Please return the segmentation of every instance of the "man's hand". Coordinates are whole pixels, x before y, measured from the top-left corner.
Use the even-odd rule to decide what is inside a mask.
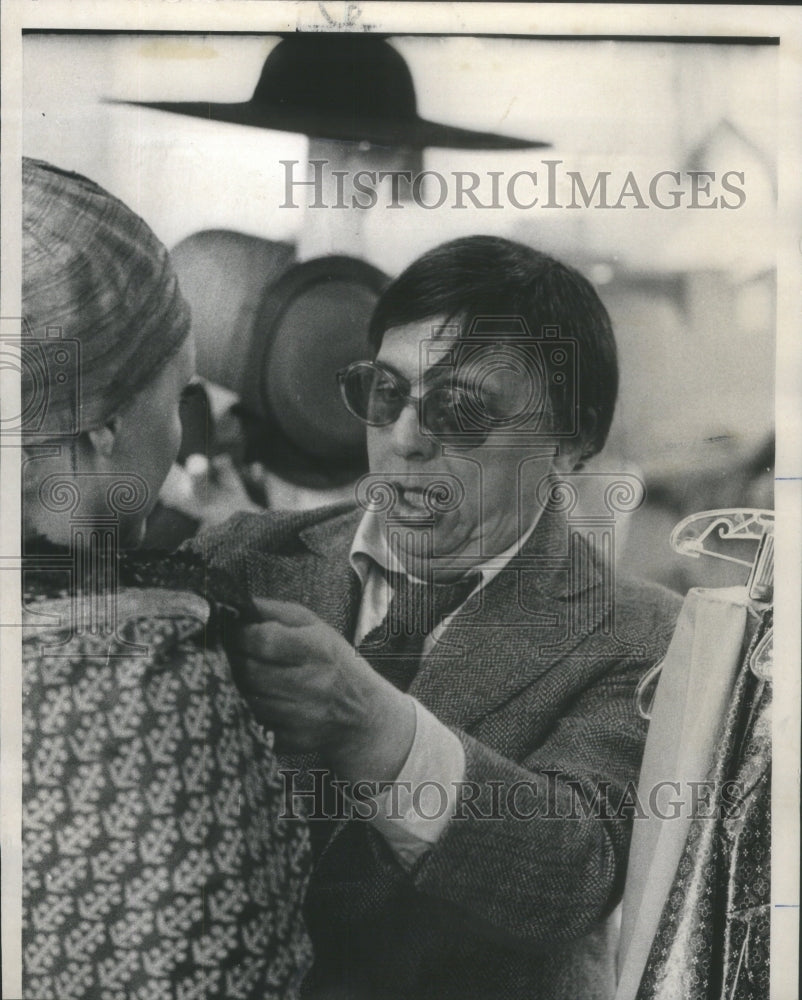
[[[397,777],[409,753],[415,735],[415,710],[413,700],[379,675],[342,636],[302,605],[278,601],[255,599],[262,622],[237,629],[229,649],[237,680],[259,721],[275,732],[279,749],[284,752],[319,752],[327,764],[344,780],[388,781]]]

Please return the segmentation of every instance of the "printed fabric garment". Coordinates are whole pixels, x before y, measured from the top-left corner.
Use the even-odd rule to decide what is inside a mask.
[[[748,651],[741,664],[710,776],[711,788],[723,788],[729,782],[729,792],[718,816],[701,815],[693,820],[640,984],[636,1000],[762,1000],[769,995],[770,870],[771,850],[771,681],[766,650],[771,639],[771,611],[766,611],[752,635]]]
[[[23,773],[23,997],[36,1000],[281,1000],[295,996],[312,957],[300,909],[311,862],[305,824],[281,818],[283,791],[269,737],[260,729],[235,687],[218,637],[231,607],[208,602],[193,592],[206,570],[187,558],[139,557],[119,561],[119,589],[110,588],[112,635],[83,627],[87,596],[58,592],[64,572],[42,570],[42,550],[26,562],[23,649],[24,768]],[[51,565],[60,557],[53,550],[43,557]]]

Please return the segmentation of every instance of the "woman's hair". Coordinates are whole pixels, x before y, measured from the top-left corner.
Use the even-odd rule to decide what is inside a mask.
[[[370,323],[369,342],[377,353],[385,333],[395,327],[433,319],[454,326],[460,339],[475,336],[478,328],[495,330],[496,342],[505,343],[505,325],[520,345],[520,329],[524,329],[546,373],[550,403],[558,427],[567,433],[573,427],[581,443],[580,456],[584,460],[602,449],[613,417],[618,387],[617,349],[609,315],[591,283],[578,271],[533,248],[500,237],[474,236],[449,241],[422,255],[388,286],[377,304]]]

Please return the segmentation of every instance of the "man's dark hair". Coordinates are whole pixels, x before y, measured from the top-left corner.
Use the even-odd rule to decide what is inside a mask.
[[[577,427],[581,444],[577,458],[587,459],[602,449],[612,421],[618,389],[617,350],[609,315],[591,283],[578,271],[531,247],[499,237],[473,236],[447,242],[422,255],[388,286],[377,303],[369,328],[369,344],[377,353],[387,329],[441,317],[458,329],[458,337],[465,337],[477,317],[522,317],[537,344],[544,328],[557,328],[560,336],[576,343],[576,389],[567,397],[555,378],[548,377],[550,403],[558,428]]]

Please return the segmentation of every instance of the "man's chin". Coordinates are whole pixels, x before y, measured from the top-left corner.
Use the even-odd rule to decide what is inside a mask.
[[[448,546],[445,539],[438,540],[437,534],[431,527],[410,529],[411,525],[402,529],[402,540],[407,542],[398,553],[399,560],[404,567],[406,573],[418,579],[429,579],[432,574],[442,581],[459,578],[481,559],[479,553],[473,555],[461,548]]]

